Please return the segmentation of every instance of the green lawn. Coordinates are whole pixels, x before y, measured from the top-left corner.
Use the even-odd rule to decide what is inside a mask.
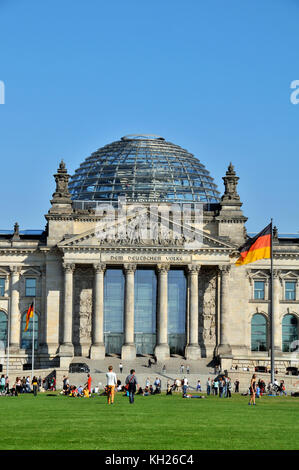
[[[117,394],[114,406],[107,406],[105,397],[93,397],[89,399],[65,397],[55,393],[42,393],[35,397],[31,394],[26,394],[15,397],[0,397],[1,426],[0,431],[0,449],[13,450],[46,449],[57,450],[79,450],[83,449],[96,450],[150,450],[239,449],[299,449],[299,398],[285,397],[264,397],[258,401],[256,407],[248,406],[248,397],[235,396],[231,399],[220,399],[216,397],[209,397],[205,399],[182,399],[180,394],[169,396],[164,395],[146,397],[136,396],[134,405],[130,405],[127,397]]]

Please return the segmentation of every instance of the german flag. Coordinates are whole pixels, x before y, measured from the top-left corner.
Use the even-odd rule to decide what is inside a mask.
[[[272,223],[271,223],[266,227],[258,234],[254,237],[248,239],[242,247],[240,247],[240,256],[234,265],[239,266],[251,263],[258,260],[263,259],[271,258],[271,243],[272,227]]]
[[[26,316],[26,325],[24,330],[25,332],[27,331],[30,319],[31,318],[32,318],[34,313],[34,309],[33,302],[32,302],[28,309]]]

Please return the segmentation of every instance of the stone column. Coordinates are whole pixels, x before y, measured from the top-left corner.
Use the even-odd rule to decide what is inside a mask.
[[[170,357],[170,349],[168,343],[168,275],[169,265],[159,264],[161,265],[157,265],[158,279],[158,294],[157,327],[157,343],[155,349],[155,355],[158,361],[163,361]]]
[[[274,328],[274,350],[279,353],[283,352],[282,351],[282,326],[280,318],[280,309],[281,287],[280,270],[273,269],[273,306]],[[269,331],[268,335],[269,348],[271,345],[271,311],[269,313],[270,318],[269,325]],[[271,309],[271,304],[269,304],[270,308]],[[269,298],[270,300],[271,296],[270,294]]]
[[[74,348],[72,342],[73,311],[73,273],[75,268],[75,264],[66,263],[63,265],[64,271],[64,301],[63,324],[63,342],[59,350],[61,356],[69,357],[73,357],[74,353]]]
[[[122,360],[134,360],[136,357],[136,347],[134,341],[134,276],[136,268],[136,264],[124,264],[125,280],[125,297],[124,301],[125,305],[124,318],[124,343],[122,347],[122,351],[121,356]]]
[[[230,304],[229,297],[230,299],[229,286],[229,281],[231,265],[220,265],[219,270],[221,275],[220,288],[220,344],[218,348],[218,354],[220,355],[231,356],[232,352],[230,344],[229,335],[231,318],[230,317]],[[227,368],[226,366],[222,368]]]
[[[90,351],[90,359],[105,359],[104,330],[104,274],[106,266],[105,264],[98,264],[93,266],[95,270],[94,285],[94,313],[92,335],[92,343]]]
[[[189,265],[188,268],[189,299],[189,341],[186,347],[185,354],[186,358],[192,360],[196,360],[200,358],[201,354],[199,345],[198,340],[199,322],[198,289],[198,274],[200,270],[201,266],[199,265]]]
[[[21,317],[19,307],[19,299],[20,277],[20,272],[21,268],[17,266],[13,266],[11,269],[11,282],[10,305],[10,313],[9,311],[10,319],[9,344],[10,344],[10,353],[17,353],[20,348],[20,329]]]

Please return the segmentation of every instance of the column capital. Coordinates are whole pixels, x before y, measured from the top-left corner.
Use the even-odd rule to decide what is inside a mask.
[[[9,266],[10,273],[12,274],[19,275],[21,272],[22,267],[21,266],[11,265],[13,266]]]
[[[73,263],[68,263],[64,262],[63,264],[63,268],[66,273],[69,273],[74,271],[75,269],[75,264]]]
[[[105,272],[106,266],[106,264],[100,263],[98,264],[93,264],[93,267],[96,273],[101,273]]]
[[[187,270],[188,274],[192,275],[196,275],[200,272],[201,268],[201,265],[195,264],[188,264],[187,266]]]
[[[231,269],[231,265],[227,264],[225,265],[220,265],[218,266],[219,272],[223,275],[227,275],[229,274]]]
[[[125,272],[126,273],[134,273],[136,271],[137,265],[132,263],[127,263],[123,265],[123,269]]]
[[[281,272],[282,271],[278,269],[274,269],[273,272],[273,278],[276,279],[280,279]]]
[[[164,274],[168,272],[170,268],[170,265],[168,264],[157,264],[156,267],[158,273],[161,274],[161,273]]]

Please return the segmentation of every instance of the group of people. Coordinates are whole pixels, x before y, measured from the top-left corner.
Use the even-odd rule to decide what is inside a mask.
[[[207,395],[210,395],[212,392],[212,395],[219,396],[219,398],[229,398],[231,397],[232,389],[232,382],[230,378],[231,377],[224,376],[220,376],[222,377],[217,377],[213,379],[208,378],[206,386],[207,390]],[[238,393],[239,389],[239,382],[237,379],[234,384],[235,386],[235,393]]]
[[[20,394],[28,393],[32,393],[36,396],[38,391],[43,391],[47,390],[56,391],[56,381],[55,377],[49,377],[42,379],[42,377],[33,376],[32,381],[29,376],[17,377],[12,385],[10,385],[9,377],[2,374],[0,381],[0,395],[8,395],[17,396]]]
[[[267,393],[270,395],[274,394],[277,395],[287,395],[287,393],[285,385],[284,380],[281,380],[280,383],[275,379],[273,383],[269,383],[266,390],[266,385],[264,381],[260,379],[257,381],[256,374],[253,374],[248,391],[248,392],[242,395],[250,395],[250,399],[248,405],[256,405],[255,399],[260,398],[263,394]]]
[[[89,373],[87,376],[87,380],[83,387],[82,385],[76,386],[77,385],[72,385],[69,383],[69,379],[68,377],[64,375],[63,378],[62,385],[63,383],[61,394],[66,396],[75,397],[79,397],[90,398],[92,390],[91,386],[92,379]]]

